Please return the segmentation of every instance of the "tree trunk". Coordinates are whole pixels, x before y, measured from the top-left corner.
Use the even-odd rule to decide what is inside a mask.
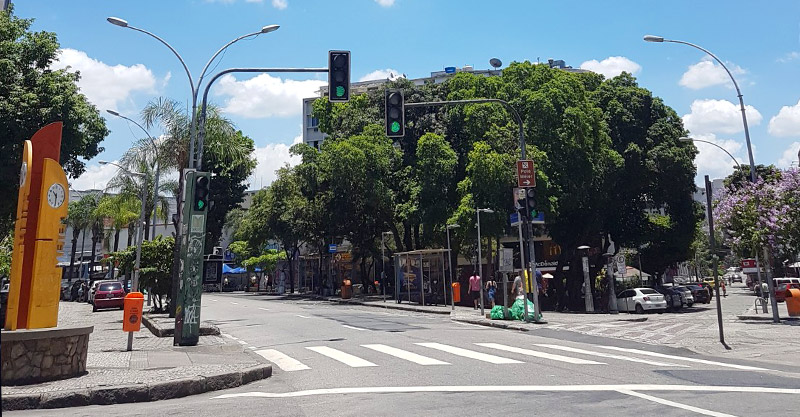
[[[404,251],[408,251],[412,250],[413,246],[412,239],[412,230],[411,225],[408,221],[404,221],[403,225],[404,229],[403,237],[404,245]]]
[[[134,228],[130,226],[128,228],[127,242],[127,246],[125,247],[132,247],[133,237]]]
[[[113,252],[117,253],[118,249],[119,237],[121,231],[118,227],[115,231],[114,237]],[[113,280],[114,277],[115,265],[113,260],[111,263],[110,270],[110,275]]]
[[[80,229],[73,229],[72,246],[71,251],[70,266],[70,270],[69,268],[70,273],[68,277],[68,283],[72,284],[71,283],[73,276],[75,276],[74,264],[78,238],[80,234]]]
[[[91,275],[94,270],[95,263],[96,249],[97,244],[100,237],[98,233],[96,233],[96,227],[93,227],[91,240],[92,244],[91,251],[91,256],[89,266],[89,276],[91,281]]]
[[[150,217],[149,215],[145,217],[144,228],[144,240],[150,240]]]

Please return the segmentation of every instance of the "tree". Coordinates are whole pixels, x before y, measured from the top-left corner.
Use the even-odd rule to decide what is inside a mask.
[[[13,226],[19,181],[11,180],[18,177],[23,143],[42,127],[52,122],[59,121],[63,122],[60,162],[69,176],[76,178],[84,172],[85,162],[104,150],[98,145],[109,133],[98,111],[79,90],[76,84],[81,74],[68,70],[52,70],[51,66],[57,57],[59,46],[55,33],[49,32],[33,32],[29,30],[33,20],[14,17],[12,4],[6,11],[0,12],[0,92],[0,131],[3,135],[0,145],[0,178],[7,179],[0,184],[0,194],[13,197],[0,200],[0,234],[5,235]]]
[[[140,214],[141,202],[136,198],[128,194],[119,194],[113,196],[109,195],[105,195],[101,198],[95,211],[100,216],[111,220],[113,231],[113,252],[117,252],[119,244],[119,237],[121,230],[129,227],[139,218]],[[73,245],[75,245],[78,236],[73,232]],[[112,262],[111,267],[111,276],[114,277],[114,265]]]
[[[732,174],[725,178],[723,183],[726,188],[741,188],[746,183],[750,181],[750,173],[749,166],[744,165],[740,167],[737,167]],[[772,183],[780,177],[780,170],[773,165],[766,166],[761,164],[755,166],[756,178],[763,178],[765,182]]]
[[[0,277],[9,277],[10,275],[11,262],[13,249],[13,234],[6,234],[0,241]]]
[[[154,312],[161,312],[166,310],[162,302],[162,297],[169,297],[171,293],[171,285],[170,274],[174,241],[172,237],[159,236],[152,240],[143,242],[141,252],[141,263],[139,288],[147,288],[154,296],[155,307]],[[122,251],[112,253],[107,261],[118,262],[121,270],[133,271],[136,254],[136,247],[129,247]]]
[[[86,199],[82,198],[74,203],[69,204],[67,218],[65,219],[66,225],[72,228],[70,267],[68,278],[70,282],[75,273],[74,268],[75,258],[75,254],[77,247],[77,242],[81,232],[85,233],[85,229],[89,226],[91,218],[91,199]]]

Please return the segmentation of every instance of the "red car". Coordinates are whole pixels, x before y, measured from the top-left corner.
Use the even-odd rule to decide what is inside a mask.
[[[789,289],[795,289],[800,290],[800,284],[794,283],[785,283],[779,285],[775,290],[775,297],[777,302],[784,302],[789,292]]]
[[[99,309],[114,308],[123,309],[125,293],[121,282],[116,281],[104,281],[99,283],[99,284],[93,298],[93,313]]]

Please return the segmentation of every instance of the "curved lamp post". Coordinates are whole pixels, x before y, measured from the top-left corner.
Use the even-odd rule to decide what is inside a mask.
[[[726,153],[734,162],[737,166],[739,170],[743,170],[742,166],[734,156],[724,148],[717,144],[713,142],[689,137],[682,137],[678,139],[683,142],[700,142],[712,145],[720,149]]]
[[[152,216],[153,221],[151,235],[151,239],[155,239],[156,233],[156,221],[157,211],[158,193],[160,172],[160,168],[158,151],[158,147],[155,140],[143,126],[134,120],[127,117],[113,110],[107,109],[106,111],[110,114],[121,118],[133,123],[137,126],[147,135],[153,147],[154,155],[154,179],[153,202],[154,204]]]
[[[749,131],[747,122],[745,106],[743,100],[743,96],[733,75],[721,60],[711,52],[704,48],[693,43],[677,40],[666,39],[660,36],[652,35],[644,35],[643,40],[647,42],[661,43],[666,42],[682,44],[695,48],[707,54],[720,64],[729,76],[735,87],[739,101],[748,154],[750,171],[750,179],[752,183],[756,183],[756,174]],[[780,320],[777,308],[777,302],[774,295],[774,284],[771,278],[770,258],[768,249],[765,245],[762,249],[764,255],[766,272],[771,304],[773,311],[773,322],[778,323]],[[758,202],[756,202],[756,208],[758,211]],[[760,274],[760,268],[758,270]]]

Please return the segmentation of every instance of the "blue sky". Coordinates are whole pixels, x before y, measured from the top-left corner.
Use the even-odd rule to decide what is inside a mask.
[[[36,19],[33,29],[57,32],[63,51],[58,66],[68,66],[82,71],[81,89],[100,110],[110,108],[134,118],[147,102],[161,95],[191,105],[190,86],[181,65],[166,47],[144,34],[108,24],[105,19],[114,15],[164,38],[182,55],[195,78],[215,51],[230,40],[269,24],[282,25],[278,31],[240,42],[229,48],[215,70],[233,67],[326,67],[328,49],[352,50],[352,80],[403,73],[410,78],[424,77],[447,66],[473,65],[477,70],[487,68],[489,58],[499,57],[505,65],[513,61],[563,59],[569,66],[586,68],[612,76],[625,69],[679,113],[694,137],[719,143],[745,165],[747,156],[736,94],[725,72],[694,48],[675,43],[644,43],[642,35],[651,34],[696,43],[714,52],[734,73],[745,99],[756,163],[797,166],[797,152],[800,147],[800,1],[777,0],[758,5],[751,1],[568,1],[510,1],[350,0],[346,1],[300,0],[43,1],[14,1],[16,16]],[[277,76],[237,76],[219,80],[210,97],[243,132],[255,140],[259,165],[250,188],[268,184],[274,177],[274,170],[289,161],[288,148],[301,135],[301,98],[311,96],[326,77],[313,75]],[[102,188],[114,170],[96,164],[99,159],[116,160],[139,135],[138,129],[108,115],[110,134],[103,144],[107,151],[88,163],[88,173],[72,183],[77,189]],[[719,178],[732,171],[730,159],[719,149],[700,144],[698,183],[704,173]]]

